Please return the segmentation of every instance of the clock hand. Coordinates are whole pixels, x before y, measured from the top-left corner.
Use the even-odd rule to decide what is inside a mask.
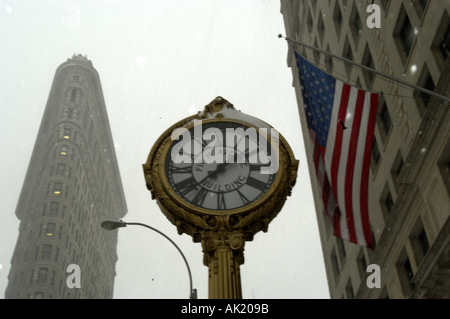
[[[210,177],[215,179],[216,178],[217,178],[217,173],[225,171],[224,166],[220,166],[224,164],[219,164],[215,170],[213,171],[209,171],[207,172],[207,176],[200,180],[199,182],[195,183],[195,187],[192,188],[194,188],[201,184],[202,183],[207,179]]]
[[[235,162],[233,161],[228,161],[234,157],[235,153],[237,153],[237,146],[240,141],[240,139],[237,144],[236,144],[232,153],[226,158],[224,163],[219,163],[215,170],[213,171],[209,171],[207,172],[207,176],[198,182],[197,185],[201,184],[203,182],[208,178],[210,177],[214,179],[216,179],[218,173],[222,173],[224,172],[226,167],[231,164]],[[224,151],[224,154],[226,154],[226,151]],[[226,149],[225,146],[224,149]]]
[[[217,174],[225,171],[225,167],[229,164],[232,164],[230,163],[220,163],[214,171],[208,171],[208,176],[205,178],[210,177],[214,179],[217,178]]]
[[[210,177],[214,179],[217,178],[217,174],[220,173],[224,172],[226,167],[231,164],[235,162],[233,161],[230,162],[229,160],[233,158],[237,150],[237,145],[236,145],[233,153],[232,153],[226,158],[224,163],[219,163],[215,170],[213,171],[208,171],[208,177]],[[226,151],[224,151],[224,154],[226,154]],[[225,150],[225,147],[224,148]]]

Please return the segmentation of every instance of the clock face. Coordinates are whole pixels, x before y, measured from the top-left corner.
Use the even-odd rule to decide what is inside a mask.
[[[242,208],[257,201],[266,194],[273,184],[276,174],[261,174],[261,168],[271,168],[270,156],[273,152],[267,139],[258,133],[256,129],[250,128],[240,123],[220,121],[214,122],[202,123],[201,128],[192,128],[171,145],[165,160],[165,173],[170,186],[181,199],[190,204],[203,209],[217,211],[224,211]]]

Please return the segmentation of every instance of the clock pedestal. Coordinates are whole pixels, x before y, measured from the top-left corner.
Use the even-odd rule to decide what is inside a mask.
[[[244,262],[244,246],[246,241],[252,241],[255,234],[261,231],[267,232],[269,224],[281,210],[296,181],[298,164],[289,145],[282,135],[275,134],[275,140],[271,135],[270,143],[278,169],[270,175],[275,179],[266,179],[261,175],[256,174],[256,170],[248,169],[244,178],[244,165],[240,168],[236,166],[212,166],[209,176],[196,176],[196,169],[201,165],[177,166],[170,171],[171,146],[178,141],[171,138],[175,129],[193,130],[195,135],[195,120],[200,120],[207,125],[214,122],[223,127],[243,122],[245,126],[271,131],[271,127],[265,122],[235,110],[232,104],[219,96],[204,108],[203,112],[180,121],[168,129],[158,138],[149,154],[147,161],[143,166],[147,189],[152,193],[152,199],[156,199],[161,210],[172,224],[176,226],[180,235],[184,233],[190,235],[195,243],[201,243],[204,255],[203,262],[209,272],[209,299],[242,299],[240,267]],[[222,187],[207,190],[201,188],[207,184],[215,185],[212,181],[220,180],[217,176],[225,174],[230,171],[239,176],[233,176]],[[226,209],[231,203],[225,201],[223,194],[228,191],[233,193],[235,199],[245,204],[233,209]],[[247,191],[243,189],[232,191],[232,186],[237,188],[245,179]],[[216,203],[216,208],[207,208],[212,202]],[[251,195],[262,191],[262,196]],[[264,180],[271,181],[266,188]],[[259,170],[260,166],[254,166]]]
[[[244,256],[243,252],[245,242],[242,235],[238,233],[230,233],[224,232],[222,233],[210,234],[201,240],[204,256],[204,264],[208,267],[209,275],[209,299],[242,299],[242,294],[240,272],[240,265],[244,263]]]

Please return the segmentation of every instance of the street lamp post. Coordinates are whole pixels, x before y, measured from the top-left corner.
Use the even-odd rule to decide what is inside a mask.
[[[142,223],[130,222],[118,221],[110,220],[106,220],[101,223],[101,225],[104,229],[109,230],[113,230],[120,227],[125,227],[128,225],[137,225],[145,227],[150,229],[160,234],[170,241],[177,249],[179,251],[185,262],[187,267],[190,281],[190,299],[197,299],[197,289],[193,289],[192,278],[192,277],[189,265],[186,258],[180,248],[166,235],[157,229],[150,226]]]

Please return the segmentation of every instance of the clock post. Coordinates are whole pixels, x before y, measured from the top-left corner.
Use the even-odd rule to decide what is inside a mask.
[[[242,299],[240,271],[240,267],[244,262],[244,247],[246,241],[252,241],[255,234],[260,231],[267,232],[269,223],[277,216],[296,182],[298,163],[288,143],[278,132],[265,122],[236,110],[233,105],[221,97],[217,97],[198,114],[181,120],[165,131],[154,144],[143,167],[147,188],[169,221],[176,226],[179,234],[185,233],[191,236],[194,242],[201,244],[204,255],[203,264],[208,267],[209,279],[209,299]],[[229,141],[242,141],[234,144]]]
[[[245,241],[242,232],[238,231],[227,230],[225,226],[227,222],[224,218],[219,218],[220,228],[216,231],[209,232],[203,236],[201,241],[204,255],[204,264],[208,267],[209,277],[209,299],[242,299],[242,294],[240,272],[240,265],[244,263],[244,253],[243,255]]]

